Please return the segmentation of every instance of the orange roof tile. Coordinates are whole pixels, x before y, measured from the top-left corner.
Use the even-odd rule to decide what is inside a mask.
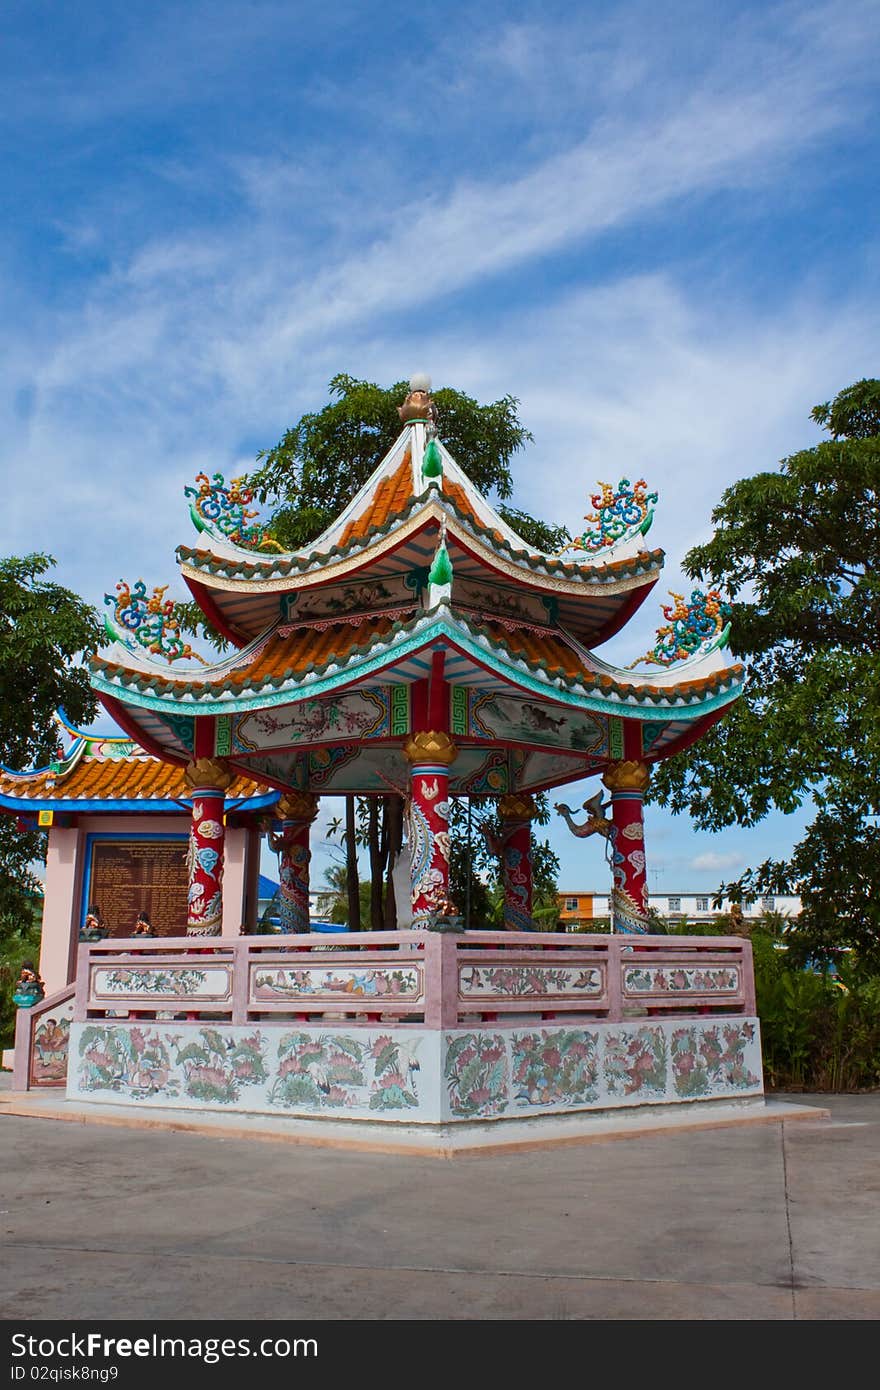
[[[539,664],[550,670],[560,670],[570,678],[583,676],[585,672],[583,662],[577,654],[563,639],[548,633],[537,633],[524,629],[512,630],[487,620],[480,624],[495,641],[503,645],[515,656],[521,656],[531,663]]]
[[[394,473],[384,477],[361,514],[348,523],[336,543],[341,548],[354,539],[365,536],[372,526],[381,526],[390,516],[402,511],[413,494],[411,452],[408,448],[404,453],[400,464]]]
[[[352,650],[372,637],[388,634],[394,621],[387,617],[370,617],[358,623],[340,623],[328,627],[300,628],[286,637],[274,636],[249,668],[242,668],[241,679],[258,684],[271,677],[282,675],[289,671],[295,674],[303,673],[309,666],[319,667],[348,656]]]
[[[15,799],[40,800],[113,800],[117,801],[184,800],[191,794],[185,780],[183,768],[143,754],[131,757],[114,759],[82,758],[67,776],[44,770],[28,778],[0,772],[0,795]],[[228,799],[243,799],[264,795],[271,789],[250,779],[238,777],[225,794]]]
[[[452,481],[444,476],[443,481],[443,494],[449,498],[460,513],[474,521],[484,530],[489,530],[483,518],[481,518],[470,499],[464,487],[460,484]],[[490,534],[499,542],[505,539],[497,529],[491,529]]]
[[[151,688],[178,688],[197,691],[224,690],[238,691],[252,685],[257,687],[284,677],[304,674],[311,667],[320,668],[332,662],[344,660],[353,650],[373,637],[387,635],[393,624],[392,617],[369,617],[357,623],[342,622],[325,625],[324,621],[313,627],[299,626],[285,636],[275,633],[249,664],[234,669],[212,673],[211,678],[204,678],[198,672],[179,678],[159,672],[150,678]],[[93,664],[111,673],[127,669],[98,657]]]

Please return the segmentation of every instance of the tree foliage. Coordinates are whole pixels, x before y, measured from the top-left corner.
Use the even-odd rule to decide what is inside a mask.
[[[700,742],[658,768],[652,797],[676,811],[687,810],[701,828],[717,830],[732,824],[755,825],[773,809],[788,813],[808,801],[815,805],[816,817],[787,861],[769,860],[720,890],[733,898],[772,893],[800,893],[803,909],[791,945],[796,955],[832,959],[847,946],[880,963],[880,699],[880,380],[862,380],[813,410],[812,416],[833,438],[784,459],[777,470],[741,480],[725,491],[712,516],[714,536],[688,553],[684,566],[690,577],[725,588],[733,600],[732,648],[746,666],[746,691],[729,715]]]
[[[101,635],[98,617],[90,607],[68,589],[42,578],[56,562],[44,553],[0,559],[0,762],[17,770],[47,764],[57,751],[58,731],[53,715],[61,707],[75,724],[89,724],[96,713],[96,701],[81,657],[98,646]],[[20,826],[15,817],[2,815],[0,819],[0,991],[4,994],[17,973],[22,958],[38,951],[38,930],[35,919],[41,904],[42,886],[31,866],[45,857],[46,834]],[[5,1042],[9,1042],[8,1003],[4,1003],[1,1024]]]
[[[503,929],[504,901],[501,864],[497,856],[489,849],[485,832],[500,838],[502,827],[495,799],[474,800],[468,809],[468,798],[453,797],[450,801],[450,894],[460,916],[471,929],[498,930]],[[547,840],[539,840],[532,832],[533,919],[542,929],[551,930],[558,924],[557,882],[560,861]],[[537,813],[535,825],[547,825],[550,819],[549,801],[545,793],[535,797]]]
[[[75,724],[90,724],[98,708],[81,655],[94,651],[102,639],[98,617],[88,605],[68,589],[41,578],[56,562],[44,553],[0,559],[0,761],[17,769],[47,762],[57,746],[57,729],[52,716],[61,707]]]

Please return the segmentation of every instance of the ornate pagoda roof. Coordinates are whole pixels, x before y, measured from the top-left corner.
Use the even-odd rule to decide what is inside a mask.
[[[373,583],[397,591],[401,601],[418,586],[419,574],[429,565],[443,526],[458,587],[472,589],[472,602],[490,610],[523,594],[545,602],[568,628],[591,646],[611,637],[635,611],[659,577],[664,558],[662,550],[646,548],[643,535],[648,526],[636,527],[587,556],[546,554],[529,547],[482,496],[439,439],[430,437],[424,420],[408,421],[386,457],[332,525],[310,545],[293,552],[262,552],[233,542],[214,525],[201,519],[201,545],[178,547],[177,556],[183,577],[208,616],[238,647],[265,631],[277,615],[283,599],[289,612],[317,589],[327,590],[327,603],[341,602],[346,590]],[[436,471],[426,473],[426,458],[434,458]]]
[[[59,746],[58,757],[46,766],[18,773],[0,765],[0,812],[23,814],[49,810],[60,812],[163,812],[187,810],[191,795],[181,766],[166,762],[146,752],[134,741],[125,737],[94,735],[74,728],[61,716],[57,717],[61,731],[73,740],[66,749]],[[238,777],[227,793],[231,809],[251,811],[274,805],[278,794],[250,778]]]
[[[663,641],[635,665],[653,664],[661,670],[621,669],[600,660],[591,649],[625,622],[658,578],[664,555],[644,544],[656,496],[624,481],[593,496],[594,525],[563,556],[542,555],[526,547],[478,492],[432,432],[431,421],[408,413],[400,436],[373,476],[313,546],[296,553],[269,552],[262,528],[247,525],[249,494],[239,478],[228,490],[203,478],[195,503],[205,545],[177,551],[183,573],[209,618],[235,639],[237,651],[209,665],[186,645],[165,590],[119,584],[110,644],[92,662],[92,682],[109,712],[146,751],[183,765],[200,749],[227,758],[233,769],[279,789],[372,793],[408,786],[403,744],[414,728],[448,728],[459,752],[450,770],[452,794],[535,790],[582,778],[625,756],[657,761],[684,747],[717,720],[741,692],[743,668],[724,663],[727,607],[714,592],[667,606]],[[230,536],[246,536],[259,550],[238,545]],[[209,520],[227,507],[224,529]]]
[[[676,670],[642,676],[601,662],[562,630],[543,629],[509,620],[483,622],[445,603],[404,621],[381,616],[313,627],[280,623],[249,649],[250,660],[243,662],[240,654],[196,673],[174,674],[160,668],[133,667],[124,659],[100,656],[92,664],[92,683],[100,692],[141,707],[216,716],[273,706],[338,691],[360,683],[413,682],[423,677],[431,659],[424,657],[440,642],[445,650],[444,678],[459,685],[515,686],[567,703],[572,699],[609,713],[695,708],[702,714],[716,700],[726,703],[738,693],[743,667],[726,667],[710,655]]]

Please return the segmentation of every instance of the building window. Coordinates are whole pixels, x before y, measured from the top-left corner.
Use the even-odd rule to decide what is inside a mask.
[[[612,913],[613,907],[613,901],[612,897],[608,897],[607,902],[607,910]]]
[[[669,912],[681,912],[681,900],[680,896],[670,896],[667,900],[667,907]]]
[[[579,899],[575,897],[569,897],[565,899],[564,906],[564,910],[569,911],[577,911],[579,907]]]
[[[709,899],[705,896],[698,896],[696,899],[696,910],[699,912],[709,912]]]
[[[775,897],[772,895],[768,895],[761,898],[761,906],[763,911],[774,911],[775,907]]]

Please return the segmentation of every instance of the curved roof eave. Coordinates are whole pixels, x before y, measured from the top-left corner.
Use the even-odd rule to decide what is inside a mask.
[[[444,605],[406,624],[395,624],[391,632],[351,652],[342,662],[329,662],[324,669],[289,678],[273,689],[262,688],[236,696],[228,690],[211,699],[210,690],[197,698],[176,698],[170,693],[155,695],[92,671],[91,681],[98,694],[129,706],[197,715],[221,715],[292,704],[353,685],[392,667],[419,650],[447,642],[454,645],[477,664],[507,682],[557,703],[609,714],[650,719],[668,711],[678,719],[694,719],[735,699],[742,688],[741,667],[704,673],[717,678],[712,682],[720,693],[690,700],[674,695],[682,681],[665,692],[659,687],[632,680],[627,672],[618,673],[627,678],[620,686],[631,692],[646,688],[642,701],[634,693],[623,697],[598,694],[576,677],[553,676],[540,666],[510,652],[483,630],[474,631]],[[687,671],[686,685],[693,685],[705,668],[701,658],[678,669],[680,675]]]
[[[435,488],[415,499],[405,511],[389,518],[387,522],[341,547],[322,552],[314,550],[261,557],[243,551],[241,561],[225,563],[211,552],[180,545],[176,551],[182,576],[206,588],[236,592],[283,592],[345,577],[362,566],[364,559],[379,557],[445,514],[449,536],[478,547],[490,568],[515,576],[523,583],[577,596],[591,589],[608,593],[614,584],[626,591],[645,583],[661,570],[665,556],[661,548],[640,550],[634,555],[588,563],[566,561],[526,548],[516,549],[504,538],[495,539],[490,531],[458,509],[454,501]],[[287,573],[271,573],[286,565]],[[214,571],[209,566],[220,560]]]

